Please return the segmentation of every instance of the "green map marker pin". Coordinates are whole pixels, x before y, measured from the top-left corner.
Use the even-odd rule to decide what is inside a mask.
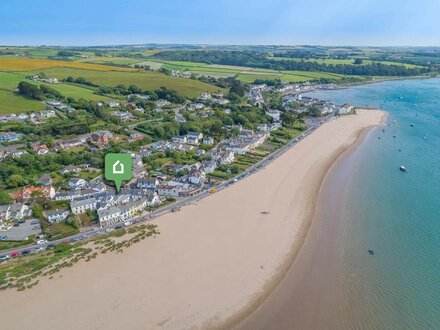
[[[114,181],[118,192],[119,192],[123,180],[130,180],[132,177],[132,160],[131,155],[123,153],[110,153],[105,155],[105,177],[107,180]]]

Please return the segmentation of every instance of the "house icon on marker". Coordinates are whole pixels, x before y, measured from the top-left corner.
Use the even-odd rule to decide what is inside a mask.
[[[124,164],[119,161],[121,160],[117,160],[113,165],[112,170],[113,174],[124,174]],[[118,167],[119,164],[119,169]]]

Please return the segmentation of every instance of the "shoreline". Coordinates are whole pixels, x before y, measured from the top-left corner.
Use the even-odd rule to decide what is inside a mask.
[[[322,230],[322,219],[324,212],[327,216],[330,197],[329,190],[341,192],[344,187],[340,187],[341,181],[336,182],[336,176],[341,175],[342,169],[362,146],[372,131],[385,124],[388,113],[385,112],[379,124],[366,127],[359,132],[355,142],[343,150],[338,154],[324,176],[318,193],[316,197],[314,212],[307,222],[307,231],[302,239],[292,251],[292,259],[285,261],[284,273],[278,275],[277,282],[273,284],[272,290],[266,292],[263,300],[259,303],[255,302],[251,311],[237,316],[232,328],[238,330],[254,330],[259,329],[263,330],[269,328],[266,326],[273,326],[275,321],[273,318],[274,306],[267,307],[267,304],[274,304],[273,300],[282,300],[277,297],[276,291],[286,293],[285,289],[290,289],[289,284],[283,283],[293,280],[288,276],[304,265],[297,265],[300,254],[304,253],[303,248],[306,244],[314,244],[316,231]],[[278,324],[276,329],[290,329],[292,325],[286,327],[285,320]],[[316,324],[312,326],[301,324],[297,329],[317,329]],[[287,307],[284,307],[284,314],[289,318],[292,313]],[[265,318],[271,318],[269,324],[264,325]],[[345,172],[343,177],[338,179],[346,180],[349,178]],[[284,299],[282,305],[286,304],[286,299]],[[363,108],[362,111],[371,110]],[[283,307],[278,305],[277,307]]]
[[[153,222],[158,224],[161,234],[157,238],[136,244],[122,254],[101,257],[90,264],[79,264],[63,272],[50,282],[45,279],[36,288],[22,292],[5,292],[0,307],[3,311],[5,325],[19,329],[31,326],[36,329],[64,325],[64,329],[77,328],[118,328],[123,325],[135,329],[148,327],[153,329],[210,328],[222,328],[226,325],[236,323],[237,315],[251,309],[276,287],[276,276],[281,277],[282,271],[302,245],[301,240],[307,237],[311,223],[303,220],[312,217],[316,207],[317,196],[328,170],[339,156],[358,139],[359,130],[378,125],[379,117],[383,117],[383,112],[367,110],[360,115],[342,117],[324,125],[262,170],[248,177],[237,184],[197,202],[176,213],[164,215]],[[18,312],[13,306],[22,304],[21,311],[27,312],[34,323],[18,318]],[[85,284],[90,296],[85,298],[79,291]],[[69,294],[74,300],[60,304],[65,298]],[[81,313],[81,320],[74,319],[71,314]],[[137,308],[129,308],[136,301]],[[97,312],[96,306],[101,306]]]

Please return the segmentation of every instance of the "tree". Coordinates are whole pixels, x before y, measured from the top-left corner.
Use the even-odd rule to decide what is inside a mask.
[[[3,191],[0,191],[0,205],[8,204],[12,203],[12,200],[7,192]]]
[[[24,96],[38,100],[44,100],[44,95],[42,91],[36,86],[27,82],[23,81],[21,81],[18,85],[18,93]]]
[[[320,107],[317,105],[315,104],[313,105],[308,108],[308,112],[310,116],[314,116],[317,117],[321,116],[322,113]]]
[[[285,127],[292,127],[295,122],[296,122],[297,118],[298,118],[296,114],[292,112],[285,112],[281,113],[281,118],[282,122]]]
[[[358,58],[355,59],[353,64],[357,65],[361,65],[363,63],[362,59]]]
[[[26,183],[25,182],[23,179],[23,177],[17,174],[14,174],[10,176],[7,182],[7,184],[9,188],[14,188],[22,186]]]
[[[245,93],[245,90],[243,85],[241,81],[234,79],[231,84],[230,91],[228,92],[233,93],[234,93],[238,95],[239,96],[243,97]]]

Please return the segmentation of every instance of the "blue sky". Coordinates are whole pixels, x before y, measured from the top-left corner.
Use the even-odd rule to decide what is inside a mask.
[[[101,45],[147,43],[195,43],[218,44],[282,44],[359,45],[429,45],[440,46],[440,0],[269,0],[265,1],[255,0],[188,0],[184,1],[174,0],[151,1],[135,0],[77,0],[73,1],[37,0],[0,0],[0,45]]]

